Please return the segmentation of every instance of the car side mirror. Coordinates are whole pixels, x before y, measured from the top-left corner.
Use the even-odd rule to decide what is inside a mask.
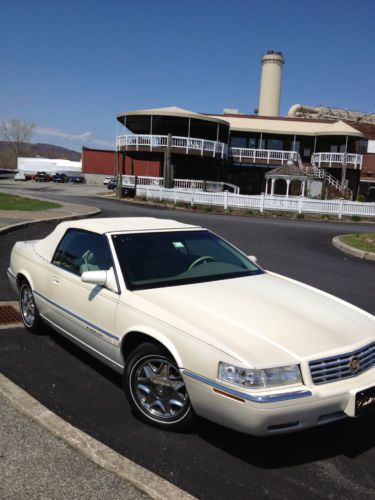
[[[118,291],[117,283],[114,272],[112,267],[108,271],[104,270],[84,271],[81,276],[81,280],[82,282],[96,285],[103,286],[115,292],[119,292]]]
[[[248,255],[248,257],[252,262],[257,263],[257,257],[253,255]]]

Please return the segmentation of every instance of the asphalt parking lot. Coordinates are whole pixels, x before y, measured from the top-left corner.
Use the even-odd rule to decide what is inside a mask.
[[[202,420],[190,434],[167,433],[148,427],[134,419],[123,395],[120,377],[53,332],[38,336],[27,335],[22,328],[2,332],[0,339],[0,371],[57,414],[113,449],[200,498],[345,498],[361,495],[375,499],[375,445],[374,414],[356,420],[347,420],[301,433],[269,438],[255,438],[243,435]],[[104,216],[153,216],[173,218],[186,222],[204,225],[232,241],[249,254],[256,254],[262,267],[311,284],[347,300],[375,314],[375,264],[348,256],[333,248],[330,243],[333,236],[354,231],[353,225],[321,222],[288,221],[179,212],[91,198],[82,198],[76,190],[74,202],[100,206]],[[1,236],[0,299],[7,300],[15,298],[4,278],[11,246],[19,239],[31,239],[44,236],[54,227],[54,223],[44,223]],[[62,189],[39,194],[58,200],[70,197]],[[374,226],[356,225],[354,230],[375,231]]]

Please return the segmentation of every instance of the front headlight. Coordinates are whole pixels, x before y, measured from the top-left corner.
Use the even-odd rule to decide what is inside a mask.
[[[218,368],[218,378],[225,381],[248,388],[258,389],[262,389],[295,384],[301,384],[302,380],[299,365],[291,365],[267,369],[247,369],[235,366],[224,362],[220,362]]]

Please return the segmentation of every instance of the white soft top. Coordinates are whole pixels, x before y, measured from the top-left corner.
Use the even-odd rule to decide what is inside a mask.
[[[197,226],[181,223],[173,220],[141,217],[121,217],[119,218],[97,218],[83,219],[74,221],[62,222],[45,238],[37,241],[35,245],[35,250],[46,259],[51,260],[56,248],[66,231],[72,228],[85,230],[101,234],[111,233],[157,231],[170,230],[201,229]]]

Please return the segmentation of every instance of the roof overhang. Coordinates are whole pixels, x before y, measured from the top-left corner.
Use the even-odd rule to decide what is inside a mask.
[[[155,108],[140,110],[129,111],[117,114],[117,120],[126,126],[127,117],[133,117],[131,118],[140,117],[163,116],[190,119],[201,120],[207,122],[223,125],[229,127],[228,121],[214,116],[210,116],[198,113],[193,112],[179,107],[171,106],[173,107],[159,108]]]
[[[279,118],[275,120],[265,118],[233,116],[226,116],[225,119],[229,123],[231,132],[237,131],[238,132],[256,133],[258,132],[271,134],[284,135],[323,136],[341,136],[364,137],[363,133],[344,122],[340,121],[329,123],[325,122],[323,123],[316,121],[303,121],[296,119],[290,119],[284,120]]]

